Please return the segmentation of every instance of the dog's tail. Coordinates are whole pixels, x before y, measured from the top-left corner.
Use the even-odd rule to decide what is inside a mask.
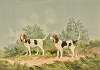
[[[77,44],[78,41],[79,43],[81,36],[80,31],[78,37],[76,40],[73,40],[73,44]]]
[[[79,41],[81,37],[81,35],[79,31],[79,35],[77,39]]]

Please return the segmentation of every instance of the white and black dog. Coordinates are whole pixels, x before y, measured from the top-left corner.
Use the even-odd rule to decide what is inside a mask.
[[[37,47],[37,54],[35,55],[37,55],[39,51],[38,46],[42,51],[42,55],[44,55],[43,42],[46,38],[48,36],[46,35],[44,39],[32,39],[28,38],[27,34],[24,32],[25,33],[21,33],[20,37],[20,41],[23,42],[28,51],[27,50],[26,56],[29,52],[29,55],[31,55],[31,48]]]
[[[59,39],[57,34],[55,33],[54,32],[50,38],[51,39],[52,39],[57,50],[57,59],[60,55],[61,59],[63,55],[63,48],[69,48],[71,50],[72,54],[73,57],[75,55],[74,51],[75,51],[76,44],[78,40],[72,40],[64,41]]]

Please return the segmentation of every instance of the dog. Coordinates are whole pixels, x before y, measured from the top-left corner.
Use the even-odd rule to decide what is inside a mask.
[[[57,33],[53,33],[50,38],[52,41],[53,39],[53,42],[57,50],[57,58],[60,56],[61,59],[63,55],[63,49],[65,48],[69,48],[70,49],[72,53],[72,58],[75,54],[74,50],[75,52],[76,42],[77,44],[78,40],[70,40],[66,41],[60,40]]]
[[[28,55],[28,52],[30,56],[31,54],[31,48],[35,48],[36,46],[37,49],[37,53],[36,54],[37,56],[39,52],[38,47],[42,50],[42,55],[44,55],[43,40],[44,41],[48,35],[44,36],[46,37],[42,39],[32,39],[28,38],[27,34],[24,32],[25,33],[21,33],[20,38],[19,40],[24,43],[25,48],[26,47],[28,51],[27,51],[26,55]]]

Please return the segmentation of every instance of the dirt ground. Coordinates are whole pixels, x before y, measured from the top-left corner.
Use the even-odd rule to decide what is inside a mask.
[[[60,58],[54,57],[50,57],[40,56],[42,57],[38,56],[26,56],[22,58],[12,59],[2,59],[0,60],[5,60],[9,62],[11,64],[18,63],[24,65],[26,65],[30,67],[34,65],[36,66],[40,66],[44,64],[51,64],[55,62],[56,61],[72,61],[72,62],[76,60],[79,60],[80,58],[80,57],[84,58],[84,56],[72,57],[67,57],[67,56]],[[23,60],[23,58],[24,58],[24,59]],[[25,58],[26,58],[26,59],[25,60]],[[27,58],[28,58],[28,59],[27,60]],[[21,60],[20,61],[20,59],[21,59]]]

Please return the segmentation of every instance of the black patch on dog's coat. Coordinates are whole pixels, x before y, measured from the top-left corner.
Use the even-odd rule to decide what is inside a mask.
[[[37,40],[34,40],[34,44],[37,45]]]
[[[31,42],[30,39],[27,39],[27,41],[30,45]]]
[[[76,44],[78,41],[79,40],[73,40],[73,44]]]
[[[29,45],[31,43],[30,39],[25,39],[25,43],[29,42],[28,43]]]
[[[25,43],[27,43],[27,40],[25,38]]]
[[[25,34],[21,34],[20,37],[20,41],[23,42],[25,42],[26,43],[28,39],[27,35],[24,33]],[[24,40],[25,40],[26,41],[24,41]]]
[[[58,43],[59,39],[57,38],[55,38],[55,43]]]
[[[68,46],[71,46],[73,44],[71,43],[70,42]]]
[[[64,46],[68,46],[67,45],[66,41],[62,41],[62,45],[61,43],[62,49]]]

